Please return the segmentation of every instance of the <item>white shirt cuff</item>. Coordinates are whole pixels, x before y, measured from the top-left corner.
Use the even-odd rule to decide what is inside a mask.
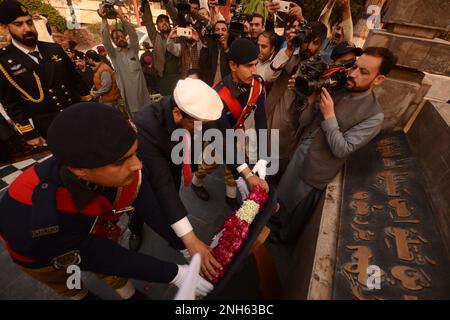
[[[244,169],[248,168],[248,165],[246,163],[243,163],[243,164],[237,167],[237,170],[240,174]]]
[[[190,223],[187,217],[185,217],[171,225],[172,228],[178,237],[180,238],[193,230],[193,228]]]

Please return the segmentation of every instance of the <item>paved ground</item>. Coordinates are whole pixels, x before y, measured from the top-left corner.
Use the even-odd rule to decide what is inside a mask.
[[[214,232],[223,223],[225,216],[232,211],[224,201],[225,186],[223,180],[223,167],[220,167],[216,172],[205,180],[205,187],[210,191],[211,199],[207,202],[198,199],[190,188],[182,188],[181,196],[190,214],[189,218],[199,238],[208,243]],[[0,242],[0,299],[61,299],[53,291],[31,278],[23,272],[17,269],[11,261],[9,256]],[[165,241],[150,229],[146,227],[144,234],[144,241],[140,252],[180,264],[185,263],[183,257],[169,246]],[[231,285],[228,297],[253,299],[257,298],[255,274],[250,261],[243,270],[238,282]],[[175,287],[165,284],[150,283],[133,280],[137,288],[148,295],[152,299],[172,299],[176,291]],[[290,249],[283,246],[268,244],[268,248],[274,257],[282,283],[289,267]],[[92,291],[104,299],[119,299],[114,291],[90,273],[83,273],[83,280]],[[126,235],[122,242],[127,243]],[[14,175],[14,171],[7,174]]]

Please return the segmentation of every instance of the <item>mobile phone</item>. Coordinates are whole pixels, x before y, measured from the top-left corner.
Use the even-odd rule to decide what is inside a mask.
[[[288,13],[290,9],[290,2],[288,1],[279,1],[280,7],[278,10],[278,11]]]
[[[181,37],[185,37],[190,38],[192,37],[192,30],[187,28],[182,28],[178,27],[177,30],[177,36]]]

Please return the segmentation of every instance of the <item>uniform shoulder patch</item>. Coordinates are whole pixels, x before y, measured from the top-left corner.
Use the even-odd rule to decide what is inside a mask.
[[[23,173],[16,178],[10,186],[8,190],[9,196],[18,201],[27,205],[32,205],[32,197],[35,187],[41,182],[35,170],[35,167],[31,167]]]

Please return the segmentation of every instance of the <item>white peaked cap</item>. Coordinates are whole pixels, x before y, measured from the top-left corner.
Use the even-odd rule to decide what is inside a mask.
[[[223,104],[217,92],[203,81],[198,79],[187,78],[184,80],[179,80],[174,90],[173,97],[177,107],[187,114],[195,119],[202,121],[214,121],[220,118],[223,110]]]

